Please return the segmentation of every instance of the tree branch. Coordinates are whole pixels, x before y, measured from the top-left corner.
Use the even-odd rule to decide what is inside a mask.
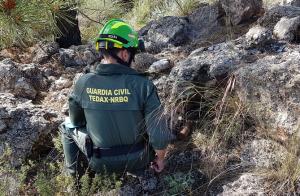
[[[78,12],[91,21],[99,24],[104,25],[104,24],[99,21],[97,21],[91,18],[87,15],[81,11],[79,9]]]

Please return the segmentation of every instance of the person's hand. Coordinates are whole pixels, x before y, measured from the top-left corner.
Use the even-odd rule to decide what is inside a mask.
[[[154,171],[158,173],[162,172],[165,166],[164,159],[161,159],[157,158],[152,162],[150,167],[153,169],[154,169]]]
[[[164,161],[166,153],[166,149],[161,149],[163,150],[155,150],[156,154],[156,157],[152,163],[151,161],[151,165],[150,167],[155,170],[155,172],[159,173],[164,170],[165,165]]]

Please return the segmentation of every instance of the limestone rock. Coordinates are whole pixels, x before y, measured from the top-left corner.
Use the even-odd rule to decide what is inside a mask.
[[[197,40],[197,42],[202,41],[207,41],[208,38],[222,31],[224,27],[223,28],[222,21],[222,17],[225,16],[225,12],[216,4],[212,5],[209,5],[201,6],[188,16],[189,26],[189,35],[192,41],[193,40]]]
[[[204,50],[205,52],[207,48],[203,47],[199,47],[201,48],[196,49],[190,53],[189,57],[192,57],[201,55],[202,52],[203,54]]]
[[[39,141],[42,135],[45,135],[57,129],[58,125],[63,121],[62,116],[54,110],[50,109],[46,106],[44,107],[40,105],[33,105],[30,100],[22,99],[16,99],[12,94],[6,93],[0,93],[0,102],[2,103],[0,106],[0,120],[6,125],[5,132],[0,132],[0,157],[6,150],[10,149],[13,152],[7,161],[13,166],[20,166],[20,165],[26,156],[32,153],[31,151],[34,144]]]
[[[170,68],[170,61],[167,59],[162,59],[160,60],[155,62],[149,67],[148,72],[151,73],[159,73],[166,70]]]
[[[200,54],[196,56],[194,52],[192,56],[191,56],[178,63],[176,67],[173,68],[170,74],[170,77],[176,77],[177,80],[204,82],[206,82],[212,78],[210,77],[214,77],[228,73],[228,68],[234,67],[235,62],[235,58],[238,58],[240,54],[237,48],[229,43],[221,43],[223,44],[218,44],[207,48]],[[203,75],[198,75],[200,74],[199,70],[202,66],[203,70],[205,66],[207,69],[207,73]],[[227,54],[229,48],[230,50],[230,56],[228,52]]]
[[[123,186],[118,192],[118,195],[123,196],[128,196],[126,195],[131,196],[136,196],[142,191],[138,190],[138,191],[132,187],[128,185]],[[140,187],[139,189],[141,189]]]
[[[139,35],[142,36],[145,42],[146,51],[153,53],[157,53],[161,51],[161,50],[169,45],[177,46],[187,42],[188,41],[188,23],[187,19],[183,17],[168,16],[160,19],[156,21],[153,21],[149,23],[139,31]]]
[[[72,46],[68,49],[64,49],[62,48],[59,50],[60,58],[61,63],[66,67],[75,66],[84,66],[89,65],[94,63],[99,59],[99,55],[96,51],[92,45],[81,45],[79,46]]]
[[[198,85],[208,85],[208,82],[214,79],[223,78],[225,77],[239,66],[241,60],[243,55],[244,51],[231,42],[219,44],[206,48],[196,52],[192,52],[192,55],[185,59],[177,63],[172,69],[168,79],[166,82],[166,86],[172,87],[171,88],[169,95],[177,99],[178,95],[185,96],[185,90],[191,86],[191,83],[195,83]]]
[[[2,120],[0,120],[0,134],[4,132],[7,127],[6,123]]]
[[[251,106],[250,109],[250,113],[262,128],[271,132],[280,134],[283,133],[287,134],[300,133],[300,121],[299,117],[300,99],[300,94],[299,90],[300,84],[300,69],[299,65],[300,59],[300,46],[288,49],[287,47],[286,51],[277,55],[270,55],[258,60],[255,62],[242,67],[235,72],[236,78],[237,79],[236,86],[237,93],[241,101],[247,105]]]
[[[166,83],[167,80],[168,82],[168,77],[164,75],[164,76],[161,77],[157,79],[153,80],[153,82],[157,89],[157,91],[162,103],[164,103],[169,96],[170,85],[169,87]]]
[[[284,17],[280,19],[280,21],[276,24],[274,28],[274,32],[273,32],[277,39],[291,42],[297,40],[299,40],[300,41],[300,16],[299,16],[292,18],[288,18]],[[297,37],[298,35],[299,37]]]
[[[3,92],[13,89],[18,78],[17,77],[21,75],[21,72],[17,67],[11,60],[7,59],[0,62],[0,81],[1,79],[0,86],[0,91]]]
[[[59,52],[59,47],[58,43],[54,42],[52,43],[42,43],[38,44],[34,52],[33,61],[33,63],[44,63],[48,60],[49,60],[51,56]]]
[[[68,111],[68,97],[71,92],[71,89],[67,88],[62,88],[61,90],[57,91],[58,89],[55,88],[57,88],[55,85],[50,88],[50,92],[52,89],[55,91],[48,94],[43,101],[43,105],[51,105],[51,107],[56,109],[59,113],[66,114]],[[57,87],[60,89],[62,87]],[[63,107],[66,105],[66,108]],[[66,84],[68,84],[67,82]]]
[[[246,196],[250,196],[254,195],[261,196],[265,195],[265,193],[263,183],[264,180],[263,177],[253,174],[249,173],[245,173],[240,176],[240,178],[233,182],[225,185],[223,187],[223,191],[220,195],[219,193],[218,196],[242,196],[240,195]]]
[[[42,90],[47,88],[48,84],[46,79],[38,68],[36,64],[19,64],[14,62],[9,59],[6,59],[0,62],[0,92],[7,92],[12,93],[18,97],[23,97],[33,99],[37,96],[37,90]]]
[[[257,16],[261,13],[263,2],[262,0],[221,0],[220,2],[223,9],[224,9],[232,24],[237,25],[250,20]]]
[[[54,85],[53,83],[52,86],[50,88],[51,91],[59,91],[66,88],[70,88],[72,86],[73,82],[71,79],[61,76],[59,79],[54,81]]]
[[[193,50],[195,47],[194,45],[200,44],[209,40],[219,40],[216,42],[225,41],[225,37],[221,36],[226,31],[225,22],[225,12],[217,3],[211,5],[203,4],[193,11],[189,16],[185,17],[180,17],[170,16],[164,17],[156,21],[153,21],[148,24],[139,31],[139,35],[145,40],[146,51],[152,53],[159,53],[166,48],[177,46],[184,46],[191,47]],[[186,45],[190,43],[193,45]]]
[[[262,46],[268,43],[272,38],[272,32],[268,29],[264,27],[258,26],[254,26],[249,30],[245,36],[246,36],[246,40],[247,44],[249,47],[258,46]]]
[[[153,177],[153,178],[141,180],[141,182],[140,182],[144,191],[154,191],[157,187],[157,185],[158,181],[156,177]]]
[[[288,5],[300,7],[300,0],[282,0],[281,5]]]
[[[266,12],[263,17],[261,17],[258,21],[259,25],[272,29],[273,29],[275,25],[279,22],[282,17],[291,18],[292,18],[296,17],[300,15],[300,7],[290,6],[276,6],[266,11]]]
[[[26,78],[22,77],[20,78],[16,81],[14,89],[14,93],[18,94],[19,95],[24,95],[25,98],[26,96],[30,97],[34,99],[36,97],[37,93],[37,92],[34,88],[30,83],[30,82],[27,81]]]
[[[135,60],[132,67],[136,70],[140,72],[144,72],[149,69],[149,67],[155,62],[159,60],[151,54],[147,53],[140,53],[135,56]]]
[[[249,143],[243,148],[242,152],[241,159],[244,163],[254,165],[255,167],[259,167],[272,168],[280,164],[288,153],[286,149],[275,141],[263,139],[259,139],[261,140],[254,140],[250,143]]]

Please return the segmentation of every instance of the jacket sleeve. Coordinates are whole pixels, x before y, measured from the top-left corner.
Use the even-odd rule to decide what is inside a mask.
[[[81,105],[81,99],[84,88],[84,84],[86,80],[86,79],[85,75],[79,78],[74,86],[73,92],[70,95],[68,100],[69,104],[69,114],[71,122],[74,126],[76,126],[80,127],[85,126],[86,122],[84,111]]]
[[[170,142],[174,137],[168,127],[168,125],[167,120],[163,114],[163,109],[160,102],[159,98],[157,94],[157,90],[152,82],[149,82],[149,84],[147,88],[147,94],[144,113],[146,126],[146,130],[149,136],[149,141],[152,146],[155,150],[160,150],[165,149]]]

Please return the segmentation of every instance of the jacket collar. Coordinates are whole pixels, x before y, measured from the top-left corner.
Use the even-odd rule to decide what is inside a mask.
[[[138,75],[142,75],[133,69],[127,66],[119,64],[98,64],[96,68],[96,74],[103,75],[108,75],[121,74]]]

